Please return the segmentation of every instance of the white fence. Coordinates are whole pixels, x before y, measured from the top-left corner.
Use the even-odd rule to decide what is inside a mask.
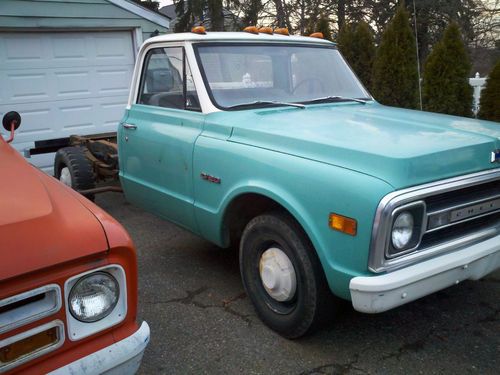
[[[476,73],[475,77],[473,78],[469,78],[469,83],[473,88],[473,102],[472,107],[474,115],[477,116],[478,110],[479,112],[480,101],[481,91],[482,91],[484,87],[486,82],[486,78],[485,77],[481,78],[479,73]]]

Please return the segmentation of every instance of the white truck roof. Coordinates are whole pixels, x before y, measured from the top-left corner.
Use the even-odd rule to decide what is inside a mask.
[[[179,33],[160,35],[146,40],[145,44],[148,44],[161,42],[188,41],[202,42],[207,41],[213,42],[220,41],[234,41],[263,42],[276,42],[291,43],[295,42],[320,44],[325,45],[329,45],[336,44],[325,39],[316,38],[304,36],[297,36],[291,35],[289,36],[277,34],[269,34],[263,33],[255,34],[247,32],[206,32],[206,34],[200,34],[190,32],[192,33]]]

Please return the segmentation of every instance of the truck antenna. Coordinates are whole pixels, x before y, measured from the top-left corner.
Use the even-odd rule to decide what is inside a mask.
[[[418,39],[417,26],[417,20],[416,9],[415,0],[413,0],[413,7],[414,13],[413,11],[414,19],[415,38],[416,42],[416,50],[417,68],[418,78],[419,98],[420,110],[423,110],[422,98],[422,94],[421,75],[420,70],[419,49]]]

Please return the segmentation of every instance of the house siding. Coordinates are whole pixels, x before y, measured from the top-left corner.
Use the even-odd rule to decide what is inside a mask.
[[[140,28],[143,40],[147,40],[156,29],[161,33],[165,33],[168,29],[104,0],[0,0],[0,30],[28,29],[46,29],[52,31],[59,29],[125,29]]]

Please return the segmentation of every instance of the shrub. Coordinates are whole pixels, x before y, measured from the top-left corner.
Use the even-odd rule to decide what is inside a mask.
[[[340,51],[350,65],[353,66],[356,59],[354,53],[355,49],[354,45],[355,29],[354,25],[350,24],[345,24],[340,30],[338,35],[337,42],[338,47]]]
[[[409,14],[405,9],[403,5],[399,6],[394,17],[388,25],[382,36],[381,41],[375,59],[373,70],[373,82],[372,87],[375,98],[383,104],[408,108],[416,108],[418,101],[418,74],[416,56],[416,48],[415,39],[409,21]]]
[[[427,60],[424,68],[422,92],[423,96],[424,109],[429,111],[462,116],[471,116],[473,90],[468,81],[471,68],[469,57],[462,39],[459,27],[456,23],[451,23],[446,29],[441,40],[434,46]]]
[[[486,87],[482,91],[481,95],[480,104],[479,118],[494,121],[500,122],[500,59],[498,61],[491,72],[486,81]]]
[[[351,63],[355,72],[366,87],[371,91],[372,85],[372,75],[375,56],[376,51],[372,32],[368,24],[364,22],[360,22],[356,27],[354,35],[354,55],[355,57],[354,62]]]

